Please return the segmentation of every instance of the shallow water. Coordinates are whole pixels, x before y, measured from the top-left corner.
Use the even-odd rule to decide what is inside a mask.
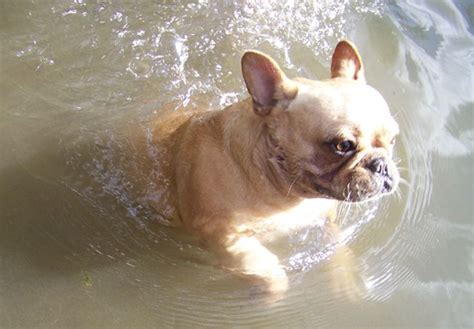
[[[0,322],[2,328],[94,328],[219,327],[346,328],[359,327],[442,328],[473,327],[473,120],[473,61],[474,5],[469,1],[288,1],[198,2],[143,1],[138,5],[120,1],[61,1],[9,0],[0,2],[1,85],[0,120]],[[290,290],[283,300],[269,305],[263,302],[253,288],[212,266],[212,256],[186,236],[158,224],[149,209],[132,197],[131,186],[122,169],[134,165],[134,156],[125,151],[124,127],[136,127],[145,131],[165,103],[175,102],[177,107],[200,100],[218,109],[246,96],[239,65],[243,49],[261,49],[274,57],[291,77],[327,78],[332,47],[343,36],[355,41],[365,62],[367,80],[384,94],[402,129],[396,149],[405,182],[400,188],[400,197],[390,197],[356,208],[338,219],[355,257],[362,295],[358,300],[350,299],[351,288],[331,289],[330,279],[339,266],[331,260],[328,238],[320,228],[312,227],[273,245],[290,274]]]

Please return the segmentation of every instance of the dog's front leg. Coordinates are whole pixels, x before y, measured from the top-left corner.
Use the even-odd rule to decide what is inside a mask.
[[[327,224],[327,228],[331,234],[336,240],[336,246],[334,252],[329,260],[332,271],[331,272],[331,285],[334,293],[342,293],[353,302],[358,302],[366,293],[363,288],[364,280],[363,274],[358,260],[350,247],[346,245],[342,238],[341,229],[337,224],[332,221]]]
[[[288,278],[276,255],[272,253],[265,247],[264,247],[256,237],[239,233],[228,235],[225,239],[221,255],[224,266],[235,274],[257,282],[263,285],[265,291],[274,294],[280,294],[288,289]]]

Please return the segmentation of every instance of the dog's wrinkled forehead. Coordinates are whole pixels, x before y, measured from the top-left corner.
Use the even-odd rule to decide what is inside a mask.
[[[354,128],[367,132],[378,130],[386,131],[387,134],[398,134],[398,125],[392,117],[387,104],[383,97],[378,91],[366,84],[359,83],[355,81],[334,79],[325,81],[315,81],[303,79],[297,79],[299,87],[298,95],[291,106],[296,112],[301,111],[307,112],[303,115],[317,116],[323,121],[327,123],[333,122],[344,126],[348,126],[347,129]]]

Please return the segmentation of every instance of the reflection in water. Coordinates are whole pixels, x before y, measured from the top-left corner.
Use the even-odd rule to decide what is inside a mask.
[[[431,327],[472,326],[473,231],[472,224],[473,103],[472,84],[472,8],[464,1],[402,1],[385,4],[378,1],[280,1],[231,3],[206,1],[156,4],[149,0],[136,4],[102,1],[48,1],[38,3],[34,1],[4,1],[1,5],[0,39],[2,44],[0,129],[3,133],[0,151],[0,271],[0,317],[6,327],[173,327],[245,325],[255,327],[347,327],[358,326]],[[360,206],[341,207],[337,221],[343,228],[339,239],[353,250],[360,298],[357,302],[347,297],[350,288],[330,289],[334,271],[346,272],[332,256],[335,239],[322,227],[314,226],[273,244],[290,273],[291,289],[285,299],[273,305],[264,305],[252,287],[212,267],[213,259],[196,241],[160,224],[159,218],[134,196],[133,183],[126,178],[124,171],[133,170],[140,153],[129,152],[126,129],[136,129],[145,133],[165,103],[175,102],[176,106],[202,104],[218,109],[246,95],[240,76],[239,58],[244,49],[256,48],[271,54],[290,75],[326,79],[330,52],[337,40],[346,36],[355,41],[364,56],[368,81],[384,93],[402,129],[397,151],[406,184],[401,187],[400,196]]]

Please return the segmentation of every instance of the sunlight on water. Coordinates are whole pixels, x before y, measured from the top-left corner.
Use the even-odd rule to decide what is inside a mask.
[[[473,8],[467,1],[308,1],[165,1],[153,2],[25,0],[21,2],[5,1],[0,4],[1,82],[0,128],[4,134],[0,151],[1,186],[0,227],[1,279],[0,321],[8,328],[49,327],[205,327],[209,326],[288,327],[472,327],[473,276],[472,171],[474,145],[472,76]],[[343,37],[355,41],[365,62],[368,82],[383,93],[402,130],[396,148],[403,181],[398,195],[360,205],[341,205],[336,221],[342,231],[332,235],[323,224],[309,227],[272,244],[290,275],[290,290],[283,300],[268,306],[257,289],[214,267],[215,259],[193,239],[164,225],[172,210],[157,214],[148,204],[167,197],[165,189],[157,184],[156,161],[163,153],[151,140],[151,126],[164,108],[203,106],[218,110],[247,96],[240,72],[240,57],[245,49],[258,49],[271,54],[289,76],[327,79],[333,46]],[[143,135],[143,149],[130,147],[130,132]],[[138,195],[134,185],[146,186],[146,195]],[[351,268],[341,265],[348,256],[355,260]],[[348,277],[354,277],[354,286],[343,284]],[[338,255],[336,246],[348,247]],[[152,159],[141,167],[143,158]]]

